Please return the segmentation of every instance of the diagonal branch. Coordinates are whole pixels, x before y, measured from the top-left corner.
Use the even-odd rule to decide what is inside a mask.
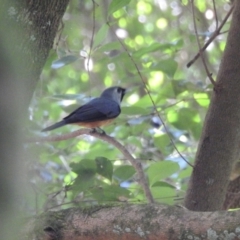
[[[141,80],[150,99],[152,103],[154,109],[162,124],[168,136],[173,147],[181,158],[190,166],[193,167],[193,166],[181,153],[178,149],[172,138],[170,133],[158,110],[154,101],[148,88],[138,66],[137,65],[137,64],[130,53],[127,48],[117,35],[114,33],[115,35],[122,47],[126,52],[128,56],[134,65]],[[111,26],[109,25],[111,24],[107,23],[109,27]]]
[[[192,7],[193,19],[194,26],[194,30],[196,37],[199,50],[199,54],[201,58],[203,64],[208,77],[213,85],[214,86],[216,86],[215,80],[213,78],[211,73],[210,73],[204,58],[202,48],[201,50],[201,45],[199,39],[197,28],[195,16],[195,11],[194,0],[191,0]]]
[[[124,146],[114,138],[104,133],[104,134],[98,132],[91,129],[90,129],[83,128],[76,131],[67,134],[56,136],[44,137],[35,139],[31,139],[27,141],[30,142],[51,142],[60,141],[72,138],[74,138],[81,135],[87,135],[95,137],[112,145],[116,147],[132,165],[135,169],[138,175],[140,185],[141,185],[144,191],[146,197],[149,203],[153,203],[154,201],[146,178],[140,161],[134,158]]]
[[[233,10],[234,6],[232,6],[227,14],[220,25],[215,31],[205,44],[195,56],[189,63],[188,61],[187,67],[189,68],[200,56],[200,52],[204,52],[207,48],[220,33],[221,30],[225,24],[231,14]]]

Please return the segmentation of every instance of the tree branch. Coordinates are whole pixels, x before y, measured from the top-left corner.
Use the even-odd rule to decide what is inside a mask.
[[[195,16],[195,11],[194,0],[191,0],[192,7],[193,19],[194,26],[194,30],[196,37],[198,45],[199,51],[200,56],[206,72],[208,77],[210,80],[210,82],[214,85],[212,86],[216,86],[216,85],[211,73],[210,73],[207,65],[205,61],[201,47],[201,45],[199,39],[197,28]]]
[[[54,212],[49,212],[41,216],[36,220],[29,224],[29,229],[39,229],[31,234],[28,233],[24,240],[37,239],[45,240],[54,239],[60,239],[65,240],[69,239],[74,240],[98,239],[113,240],[130,239],[134,240],[141,239],[157,240],[186,239],[240,239],[239,225],[240,219],[240,212],[192,212],[176,206],[172,207],[154,204],[140,205],[130,205],[126,204],[125,206],[114,207],[98,206],[87,209],[79,209],[75,208]]]
[[[137,64],[130,53],[127,48],[121,40],[116,34],[114,31],[114,33],[115,35],[124,50],[125,50],[136,69],[139,76],[149,97],[152,103],[154,110],[156,114],[160,120],[168,136],[173,147],[178,154],[189,166],[193,167],[193,166],[181,153],[178,149],[172,138],[172,137],[165,123],[160,115],[160,114],[153,99],[145,81]],[[109,25],[111,24],[107,23],[109,27],[111,26]]]
[[[233,10],[234,6],[231,6],[230,10],[229,11],[218,28],[215,31],[205,44],[199,51],[191,61],[187,64],[187,68],[188,68],[200,57],[200,53],[205,51],[210,44],[211,43],[212,43],[215,38],[219,35],[221,30],[231,14]]]
[[[138,175],[139,181],[145,193],[145,195],[149,203],[153,203],[154,202],[153,197],[149,188],[149,186],[146,178],[140,161],[134,158],[124,146],[114,138],[104,133],[104,134],[94,131],[90,129],[83,128],[76,131],[66,134],[58,136],[42,137],[44,138],[31,139],[30,142],[51,142],[60,141],[72,138],[74,138],[81,135],[87,135],[95,137],[111,144],[117,148],[132,165],[135,169]]]

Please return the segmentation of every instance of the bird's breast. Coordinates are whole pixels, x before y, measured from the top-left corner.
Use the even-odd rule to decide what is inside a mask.
[[[107,120],[98,121],[90,122],[83,122],[73,123],[74,125],[78,125],[83,127],[92,128],[96,128],[104,126],[109,124],[115,119],[109,119]]]

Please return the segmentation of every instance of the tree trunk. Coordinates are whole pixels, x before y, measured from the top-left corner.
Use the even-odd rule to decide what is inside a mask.
[[[49,52],[53,45],[54,39],[58,30],[61,20],[68,4],[69,0],[60,0],[62,1],[54,0],[50,1],[46,0],[30,0],[12,1],[5,0],[1,7],[4,14],[1,19],[6,23],[2,25],[0,31],[6,47],[11,48],[8,52],[13,54],[11,58],[15,63],[17,73],[16,76],[22,81],[21,84],[23,87],[27,87],[28,91],[23,95],[21,100],[27,105],[25,105],[24,114],[26,112],[40,76],[43,67],[48,56]]]
[[[23,132],[24,122],[26,122],[28,107],[42,69],[44,65],[55,36],[60,22],[69,0],[55,0],[49,1],[45,0],[21,1],[6,0],[1,2],[0,27],[0,81],[1,85],[0,90],[0,157],[1,161],[0,176],[1,191],[0,198],[0,227],[1,239],[6,240],[10,240],[19,239],[19,220],[20,222],[19,207],[23,203],[25,195],[24,184],[26,174],[23,169],[27,157],[23,150],[23,144],[24,140]]]
[[[233,15],[226,46],[217,78],[215,89],[213,92],[210,106],[207,113],[196,157],[195,164],[189,185],[185,201],[185,205],[188,209],[196,211],[214,211],[222,209],[228,187],[230,174],[233,167],[239,156],[240,130],[240,43],[240,1],[235,1]]]

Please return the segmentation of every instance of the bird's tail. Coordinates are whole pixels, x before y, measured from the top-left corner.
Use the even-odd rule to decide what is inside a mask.
[[[47,131],[51,131],[52,130],[63,126],[67,124],[66,123],[63,119],[62,121],[56,123],[48,127],[41,130],[43,132]]]

